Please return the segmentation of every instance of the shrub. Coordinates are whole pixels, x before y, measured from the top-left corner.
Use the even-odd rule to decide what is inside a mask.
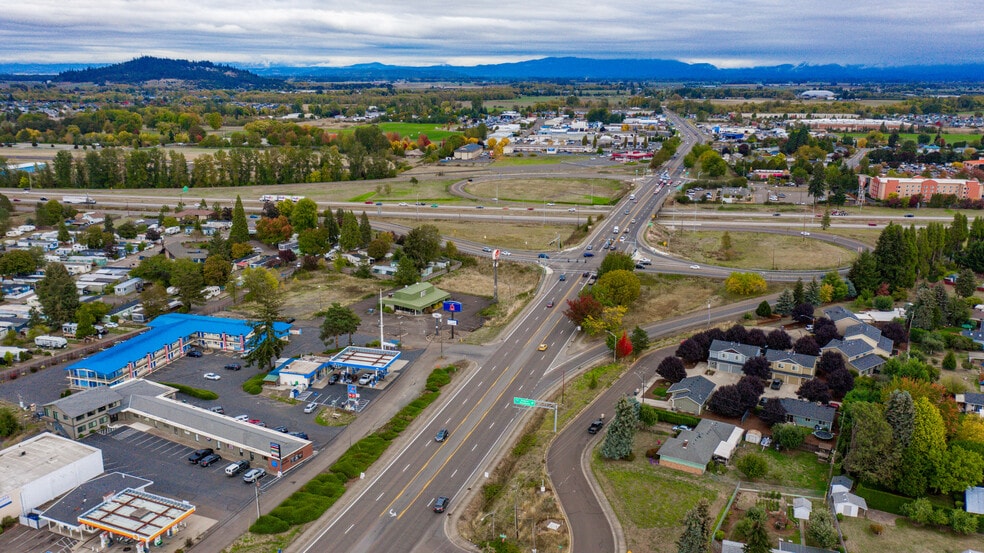
[[[760,478],[766,475],[768,471],[768,463],[764,456],[757,453],[750,453],[740,457],[736,463],[736,467],[750,479],[755,479]]]
[[[513,456],[517,457],[521,457],[531,450],[536,444],[536,435],[532,433],[528,433],[523,435],[514,447],[512,451]]]
[[[290,525],[285,521],[271,515],[263,515],[256,520],[249,528],[251,532],[258,534],[272,534],[284,532],[289,529]]]
[[[701,419],[697,417],[684,413],[678,412],[673,412],[659,409],[655,409],[658,415],[659,421],[675,425],[686,425],[692,427],[696,427],[699,423]]]
[[[648,448],[646,452],[646,457],[652,459],[656,458],[657,457],[659,448]]]
[[[195,398],[205,400],[214,400],[219,398],[218,394],[209,390],[200,389],[182,384],[172,383],[162,383],[165,385],[175,388],[180,392]]]
[[[640,404],[639,409],[639,420],[647,426],[651,426],[655,424],[659,421],[659,414],[657,409],[645,404]]]
[[[718,541],[723,541],[725,536],[725,534],[723,530],[718,530],[715,534],[714,538]]]
[[[869,526],[870,531],[875,535],[880,535],[882,534],[884,530],[884,526],[878,523],[871,523]]]

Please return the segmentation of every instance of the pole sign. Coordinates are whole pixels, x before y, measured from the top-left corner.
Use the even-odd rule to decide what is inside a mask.
[[[494,249],[492,255],[493,260],[498,261],[500,256],[500,250],[498,249]]]
[[[462,310],[462,302],[447,300],[443,302],[443,310],[450,313],[460,313]]]
[[[347,384],[347,391],[348,399],[358,399],[359,397],[357,386],[354,384]]]

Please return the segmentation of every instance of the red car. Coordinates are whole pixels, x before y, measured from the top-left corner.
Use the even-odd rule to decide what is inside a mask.
[[[373,205],[374,203],[374,202],[370,200],[367,200],[363,203],[369,205]]]

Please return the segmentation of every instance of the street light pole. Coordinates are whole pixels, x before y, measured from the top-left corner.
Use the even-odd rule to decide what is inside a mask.
[[[709,299],[707,302],[707,328],[709,328],[710,324],[710,313],[711,303]]]

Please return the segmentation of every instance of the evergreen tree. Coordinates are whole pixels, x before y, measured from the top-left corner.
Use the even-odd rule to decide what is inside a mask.
[[[901,449],[907,448],[911,439],[915,416],[915,408],[913,399],[909,392],[904,390],[893,390],[886,404],[885,415],[886,422],[891,426],[894,443]]]
[[[605,439],[601,449],[601,454],[607,459],[626,459],[632,452],[635,431],[638,423],[638,404],[635,399],[622,396],[617,403],[615,415],[606,432]]]
[[[679,553],[708,553],[712,527],[712,522],[709,512],[709,502],[703,497],[697,504],[687,512],[683,521],[684,531],[677,543]]]
[[[275,327],[281,316],[281,311],[285,301],[285,292],[273,272],[261,268],[243,272],[244,287],[248,290],[243,299],[253,303],[251,309],[254,321],[252,324],[253,332],[246,346],[248,353],[245,359],[250,366],[255,366],[261,370],[269,370],[273,368],[274,361],[278,359],[286,346],[286,342],[278,335]]]
[[[358,222],[356,218],[352,212],[345,212],[339,240],[339,245],[343,251],[351,251],[357,249],[361,242],[361,235]]]
[[[340,234],[340,227],[336,219],[332,214],[330,210],[325,210],[324,224],[328,234],[328,241],[330,248],[338,243]]]
[[[59,263],[48,263],[45,268],[45,275],[36,285],[36,293],[40,304],[50,326],[55,328],[60,327],[63,322],[71,321],[79,305],[78,291],[74,280],[63,265]]]
[[[958,296],[966,298],[972,296],[976,290],[976,277],[973,270],[965,268],[960,271],[956,280],[954,289]]]
[[[636,326],[633,330],[630,338],[633,352],[638,356],[646,349],[649,347],[649,337],[645,330],[638,326]]]
[[[181,301],[185,310],[189,310],[195,305],[199,305],[204,303],[203,289],[205,285],[204,278],[202,272],[202,265],[194,262],[189,259],[176,259],[172,265],[170,282],[174,286],[178,288],[178,297]]]
[[[820,285],[814,277],[806,287],[804,298],[805,302],[815,307],[820,306],[822,303],[820,297]]]
[[[249,233],[247,219],[241,198],[238,194],[234,206],[232,224],[229,234],[229,242],[232,244],[249,242]]]
[[[928,489],[937,477],[937,471],[942,469],[946,452],[946,429],[939,411],[927,397],[920,397],[914,402],[915,410],[912,435],[908,446],[903,452],[897,490],[911,497],[925,496]]]
[[[777,299],[774,311],[781,315],[786,316],[790,315],[797,304],[793,292],[786,287]]]
[[[66,243],[71,240],[71,235],[64,220],[60,220],[58,226],[58,231],[57,238],[59,242]]]
[[[857,292],[867,291],[873,294],[878,288],[882,282],[877,259],[871,251],[865,250],[858,255],[853,264],[848,274],[850,281],[853,282]]]
[[[420,281],[420,273],[412,259],[406,256],[402,256],[398,263],[397,270],[394,274],[393,279],[394,284],[405,286],[414,284]]]
[[[838,535],[833,522],[833,518],[829,509],[824,507],[813,509],[810,514],[809,523],[807,526],[807,537],[823,549],[830,549],[836,546],[839,540]]]
[[[915,281],[917,261],[915,243],[909,239],[902,227],[890,222],[880,235],[875,249],[873,253],[876,259],[881,281],[888,283],[892,290],[911,288]],[[852,279],[856,278],[852,274]]]
[[[805,289],[804,284],[802,278],[798,278],[794,286],[792,294],[794,302],[794,305],[798,305],[802,304],[806,302],[805,293]]]
[[[364,210],[361,215],[359,223],[360,243],[360,247],[366,247],[372,241],[372,228],[368,216]]]
[[[766,523],[767,519],[763,512],[762,516],[751,516],[754,510],[761,511],[761,508],[756,507],[749,510],[747,516],[750,520],[746,530],[746,543],[742,553],[770,553],[772,549]]]

